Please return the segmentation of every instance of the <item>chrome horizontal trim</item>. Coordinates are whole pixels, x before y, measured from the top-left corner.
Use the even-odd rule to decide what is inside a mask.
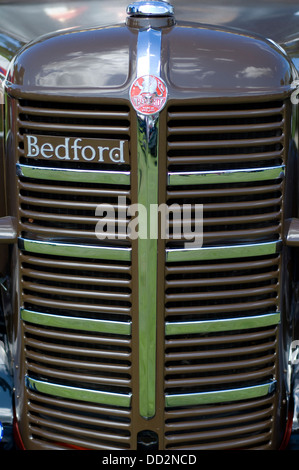
[[[271,242],[239,245],[228,246],[210,247],[179,249],[166,249],[166,261],[169,262],[192,261],[198,261],[226,259],[250,257],[272,255],[278,253],[280,249],[281,243],[280,241]]]
[[[127,335],[127,336],[131,334],[131,322],[107,321],[108,320],[91,319],[69,316],[57,315],[38,312],[25,309],[21,309],[20,312],[21,319],[24,321],[42,326],[77,330],[110,334]]]
[[[168,172],[168,185],[174,186],[177,185],[194,185],[217,184],[249,182],[272,180],[284,177],[284,165],[279,166],[264,168],[241,169],[210,171],[179,172]]]
[[[25,376],[25,381],[26,387],[33,391],[49,395],[68,399],[81,401],[113,406],[126,407],[126,408],[130,407],[132,394],[131,393],[127,394],[109,392],[62,385],[34,379],[28,376]]]
[[[266,396],[275,391],[276,381],[256,386],[224,390],[214,391],[184,394],[165,394],[165,405],[167,408],[174,407],[205,405],[235,401],[239,401]]]
[[[256,316],[235,318],[216,320],[195,321],[187,322],[166,322],[165,327],[165,332],[166,336],[186,334],[207,333],[241,330],[265,327],[268,326],[277,325],[280,321],[280,312],[276,313]]]
[[[113,171],[73,169],[56,168],[40,167],[21,164],[17,164],[17,175],[24,177],[37,179],[57,181],[93,183],[120,185],[130,185],[130,172],[117,171]]]
[[[85,245],[38,241],[19,238],[19,248],[22,250],[34,253],[58,256],[62,256],[93,259],[91,258],[107,260],[126,261],[131,261],[131,248],[123,248],[103,246]]]

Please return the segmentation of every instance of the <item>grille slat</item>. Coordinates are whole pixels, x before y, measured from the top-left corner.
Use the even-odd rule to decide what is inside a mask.
[[[265,309],[266,311],[275,309],[277,304],[277,298],[273,299],[239,303],[234,304],[232,303],[228,303],[225,305],[204,306],[184,307],[178,307],[166,308],[166,316],[177,315],[186,315],[186,320],[188,315],[192,315],[194,318],[194,314],[200,315],[203,314],[217,315],[221,313],[225,314],[229,317],[231,313],[240,312],[245,312],[245,311],[249,314],[259,309]]]
[[[96,107],[93,107],[89,109],[87,105],[82,109],[79,112],[78,109],[70,110],[72,109],[53,108],[45,108],[45,103],[42,103],[43,107],[38,107],[26,106],[19,105],[19,113],[32,116],[57,117],[70,119],[74,118],[95,119],[102,119],[107,120],[114,119],[116,120],[125,119],[129,120],[129,113],[125,111],[114,111],[110,110],[104,111],[98,111]]]
[[[169,120],[184,120],[201,119],[203,120],[219,118],[240,118],[242,117],[246,119],[283,114],[285,108],[284,104],[278,102],[274,103],[270,102],[270,104],[266,103],[256,103],[255,108],[251,103],[245,104],[245,103],[240,106],[232,104],[222,105],[212,108],[208,106],[201,105],[201,110],[198,110],[193,107],[182,106],[173,108],[169,110]]]
[[[198,126],[171,127],[171,123],[170,122],[168,131],[169,135],[185,135],[186,133],[190,135],[194,134],[198,135],[203,134],[208,134],[215,133],[219,134],[226,133],[244,133],[248,131],[249,126],[248,124],[238,125],[235,124],[231,125],[227,125],[220,126],[216,125],[212,126],[208,126],[204,125]],[[284,123],[282,119],[279,123],[261,124],[254,124],[250,125],[250,131],[267,131],[281,129],[281,125]]]
[[[168,142],[169,147],[172,151],[185,149],[189,150],[200,149],[217,149],[222,148],[225,146],[238,149],[243,147],[247,148],[250,147],[254,149],[260,146],[274,146],[283,142],[284,136],[274,137],[272,136],[268,138],[237,139],[235,140],[228,140],[224,139],[215,141],[215,140],[206,141],[178,142]]]
[[[130,379],[120,377],[105,376],[100,370],[93,374],[86,372],[74,373],[76,372],[69,372],[64,364],[64,370],[52,367],[51,368],[50,361],[45,361],[45,365],[33,362],[29,355],[28,356],[27,367],[32,375],[46,377],[48,381],[64,380],[64,383],[75,384],[81,383],[88,384],[94,384],[102,389],[106,386],[111,387],[114,392],[120,387],[124,387],[128,388],[131,387],[131,383]],[[69,362],[67,367],[70,367]]]
[[[96,291],[90,290],[85,290],[80,287],[75,290],[71,288],[66,288],[58,287],[56,281],[56,285],[52,287],[48,286],[40,285],[35,282],[29,282],[23,281],[22,285],[23,285],[24,292],[34,292],[36,295],[41,294],[45,294],[61,296],[70,297],[80,297],[93,299],[118,300],[130,301],[131,299],[130,294],[121,293],[113,292],[102,292],[97,289]]]
[[[90,134],[95,134],[102,133],[106,135],[118,135],[116,136],[127,134],[129,131],[129,127],[125,126],[124,127],[110,126],[96,126],[88,125],[88,127],[85,125],[79,125],[73,124],[69,125],[64,123],[62,124],[52,124],[48,122],[43,123],[37,122],[30,122],[26,121],[18,120],[19,127],[26,127],[26,129],[33,131],[42,132],[46,132],[50,131],[55,132],[72,132],[76,134],[81,133],[87,132]]]
[[[174,444],[178,443],[181,445],[187,443],[189,449],[189,445],[196,441],[202,441],[210,439],[216,440],[223,436],[223,431],[214,430],[209,432],[205,432],[204,435],[197,433],[188,433],[187,435],[178,437],[172,436],[168,438],[169,442]],[[228,439],[233,436],[251,433],[257,433],[271,428],[271,419],[264,421],[266,422],[251,425],[243,426],[239,426],[235,428],[225,429],[226,439]]]

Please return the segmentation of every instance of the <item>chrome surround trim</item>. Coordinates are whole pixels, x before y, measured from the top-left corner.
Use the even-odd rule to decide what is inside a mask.
[[[139,236],[138,241],[138,275],[139,301],[139,385],[140,389],[139,398],[139,414],[146,419],[152,418],[156,411],[156,312],[157,294],[156,290],[157,280],[157,238],[148,235],[144,238]],[[147,228],[152,230],[153,219],[150,215],[150,205],[158,203],[158,153],[159,131],[159,114],[153,115],[143,115],[137,112],[137,136],[138,184],[138,203],[145,207],[146,220],[144,222]],[[137,47],[137,76],[150,75],[160,76],[161,60],[161,47],[162,33],[151,28],[139,32]],[[142,220],[139,213],[139,226],[142,226]],[[158,224],[158,217],[154,229],[156,231]]]
[[[21,164],[17,164],[17,176],[22,177],[33,178],[38,179],[56,181],[76,182],[105,184],[120,185],[130,185],[130,172],[118,171],[107,171],[75,169],[54,168],[33,166]]]
[[[51,255],[84,258],[91,258],[107,260],[126,261],[131,261],[131,248],[124,248],[105,246],[72,244],[68,243],[49,242],[25,239],[20,237],[18,240],[20,249],[28,252]]]
[[[145,0],[137,2],[128,5],[127,10],[127,14],[130,16],[148,17],[149,16],[173,16],[174,12],[173,6],[164,0],[156,1],[158,0],[144,1]]]
[[[166,249],[166,261],[169,262],[192,261],[200,261],[238,258],[272,255],[280,252],[281,241],[273,241],[275,242],[270,242],[251,244],[238,245],[228,246],[208,247],[184,249]]]
[[[27,374],[25,377],[25,383],[26,387],[33,391],[41,393],[68,399],[101,404],[105,405],[125,407],[130,407],[132,395],[131,393],[127,394],[115,393],[104,391],[95,390],[62,385],[43,381],[31,378]]]
[[[97,319],[93,319],[69,316],[51,314],[32,311],[27,309],[21,308],[20,311],[20,316],[23,321],[43,326],[58,328],[69,329],[101,333],[123,335],[129,336],[131,333],[131,322],[110,321]]]
[[[244,169],[225,170],[213,171],[176,172],[168,172],[168,185],[174,186],[185,185],[194,185],[217,184],[249,182],[263,181],[281,178],[284,176],[284,164],[276,167]]]
[[[172,336],[186,334],[194,334],[211,333],[228,331],[243,330],[272,326],[279,324],[280,320],[280,312],[276,312],[271,314],[233,318],[217,320],[192,321],[190,322],[165,322],[165,332],[166,336]]]
[[[276,381],[264,384],[250,387],[239,388],[224,390],[203,392],[186,394],[172,394],[174,395],[166,394],[165,397],[165,404],[166,408],[175,407],[205,405],[235,401],[249,400],[249,399],[262,397],[270,394],[275,391]]]

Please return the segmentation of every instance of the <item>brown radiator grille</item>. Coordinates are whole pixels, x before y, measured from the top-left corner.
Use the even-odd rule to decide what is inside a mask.
[[[130,336],[137,337],[134,303],[138,287],[136,268],[137,250],[132,254],[134,262],[91,258],[34,251],[32,242],[77,246],[130,249],[131,244],[127,237],[99,242],[95,235],[96,207],[103,203],[116,208],[119,196],[123,197],[125,212],[136,196],[136,187],[131,190],[131,165],[121,165],[121,172],[129,177],[125,183],[54,181],[49,177],[52,167],[62,170],[99,172],[98,163],[38,160],[26,157],[24,150],[24,135],[29,134],[44,136],[121,139],[131,146],[130,113],[128,106],[35,102],[21,100],[18,104],[17,164],[25,170],[18,173],[19,201],[20,268],[24,344],[24,372],[26,376],[27,424],[33,444],[38,448],[132,449],[136,442],[136,434],[144,425],[138,409],[138,396],[131,397],[140,387],[134,377],[138,363],[138,341]],[[165,325],[165,358],[155,365],[164,371],[164,384],[157,384],[156,390],[165,388],[158,401],[165,403],[164,430],[159,431],[160,447],[167,449],[266,448],[270,446],[275,408],[274,389],[277,377],[280,255],[246,256],[246,251],[235,259],[211,259],[207,261],[167,261],[165,265]],[[165,201],[169,205],[191,204],[191,228],[195,224],[194,209],[197,204],[204,204],[204,246],[224,248],[280,240],[283,196],[283,169],[277,177],[245,181],[175,184],[170,182],[169,174],[239,170],[246,171],[283,168],[285,147],[285,104],[281,101],[244,104],[171,106],[167,115],[167,161],[158,155],[162,165],[166,164],[168,181]],[[167,333],[167,328],[179,323],[245,320],[275,316],[275,321],[264,327],[239,327],[216,332]],[[169,405],[168,398],[205,394],[269,386],[262,398],[226,400],[207,405]],[[89,331],[75,327],[80,321],[110,323],[110,331]],[[176,248],[184,250],[183,240],[172,237],[176,222],[174,217],[170,222],[170,240],[166,242],[166,252]],[[111,403],[79,398],[81,390],[85,393],[106,393]],[[27,175],[25,169],[40,166],[42,177]],[[120,323],[122,332],[111,332],[111,323]],[[113,172],[116,165],[104,164],[100,170]],[[64,394],[75,388],[76,394],[68,399]],[[157,315],[157,329],[164,330],[159,323],[162,315]],[[129,221],[126,217],[121,223],[126,227]]]
[[[60,399],[28,391],[29,405],[28,409],[31,433],[34,441],[46,449],[77,448],[90,449],[115,450],[125,450],[130,448],[129,442],[130,436],[131,415],[129,411],[119,408],[119,409],[67,400]]]
[[[45,380],[45,379],[74,386],[86,386],[90,388],[111,389],[129,391],[131,384],[131,347],[130,340],[108,335],[82,333],[78,334],[65,330],[48,329],[45,333],[40,328],[25,324],[25,346],[27,373],[30,377]]]
[[[196,335],[166,339],[165,370],[165,391],[191,393],[195,391],[216,390],[228,388],[233,384],[237,386],[245,386],[257,383],[264,383],[273,379],[275,372],[276,329],[271,329],[251,332],[247,330],[243,333],[230,334]]]
[[[24,144],[25,134],[47,137],[72,137],[86,139],[113,139],[116,145],[122,139],[129,150],[130,134],[130,112],[128,106],[115,105],[58,103],[21,100],[13,102],[18,116],[17,127],[17,168],[19,195],[19,218],[20,278],[22,293],[21,317],[23,321],[25,390],[28,403],[26,419],[31,441],[35,448],[75,448],[123,450],[131,449],[132,342],[131,337],[132,311],[132,285],[131,245],[125,234],[111,239],[98,240],[95,231],[99,216],[95,214],[97,207],[102,204],[113,210],[118,223],[115,234],[120,224],[124,230],[127,225],[126,210],[131,201],[130,166],[128,162],[118,165],[107,162],[74,161],[61,159],[51,160],[26,157]],[[106,231],[106,237],[113,235]]]
[[[223,185],[214,185],[183,188],[169,188],[167,192],[168,204],[170,208],[173,204],[186,205],[191,205],[190,216],[188,220],[193,234],[195,230],[195,206],[203,204],[203,241],[205,245],[225,244],[232,243],[237,240],[242,240],[243,243],[254,240],[278,240],[281,227],[282,182],[263,182],[258,184],[250,183]],[[169,246],[179,245],[181,242],[172,236],[177,222],[174,215],[170,223],[170,232]]]
[[[217,104],[170,105],[167,116],[167,162],[168,180],[166,199],[171,215],[169,226],[169,238],[166,242],[165,289],[165,320],[166,328],[164,374],[164,386],[167,406],[165,413],[165,449],[225,449],[270,448],[273,430],[273,414],[275,410],[275,393],[272,387],[259,398],[241,398],[240,391],[275,383],[277,379],[278,328],[280,303],[280,270],[281,258],[276,248],[270,253],[254,251],[259,245],[276,244],[281,239],[282,209],[284,192],[285,136],[286,104],[281,100],[271,101],[267,100],[257,102]],[[203,209],[203,250],[196,253],[196,246],[184,246],[197,224],[196,209],[200,204]],[[178,232],[183,211],[187,204],[189,212],[187,218],[189,232]],[[248,246],[253,247],[250,255],[247,251]]]
[[[206,450],[247,449],[269,448],[270,444],[273,411],[274,409],[272,396],[267,398],[256,400],[249,400],[245,402],[222,404],[210,406],[192,407],[188,409],[174,410],[170,410],[166,412],[166,431],[165,436],[166,448],[171,450],[190,449]]]
[[[34,381],[59,385],[77,390],[92,390],[113,393],[125,393],[130,394],[132,386],[131,356],[132,348],[130,336],[92,332],[77,331],[71,330],[74,319],[74,311],[69,320],[70,329],[35,325],[30,321],[24,321],[24,339],[25,373]],[[62,447],[67,448],[77,448],[118,450],[129,449],[131,444],[131,409],[122,407],[99,405],[87,400],[76,400],[77,392],[68,399],[61,398],[53,393],[41,392],[28,389],[28,422],[31,437],[36,445],[51,449]],[[56,314],[61,315],[61,311],[55,310]],[[80,317],[84,316],[84,312],[80,312]],[[43,312],[48,311],[44,307]]]
[[[120,210],[126,214],[126,209],[131,202],[130,193],[130,185],[114,184],[110,184],[108,178],[103,177],[101,185],[91,181],[71,183],[66,180],[52,180],[46,173],[52,168],[78,171],[82,170],[112,172],[116,170],[129,174],[130,166],[127,162],[120,165],[114,164],[84,161],[57,160],[53,161],[45,158],[29,158],[25,155],[24,146],[24,135],[29,134],[46,136],[107,139],[112,139],[116,143],[122,140],[128,144],[130,140],[130,114],[128,106],[114,105],[101,105],[61,103],[54,103],[20,100],[17,105],[18,119],[18,161],[20,165],[30,169],[38,168],[44,170],[43,179],[38,179],[38,175],[34,177],[19,176],[20,194],[20,220],[23,237],[40,237],[51,238],[54,230],[56,237],[84,239],[97,241],[95,230],[99,218],[94,214],[99,204],[108,204],[115,212],[119,226],[127,227],[126,215],[120,215],[118,211],[119,205],[118,197],[122,197]],[[125,235],[117,240],[117,244],[128,243]]]
[[[165,295],[166,309],[166,320],[213,319],[261,314],[276,311],[278,298],[279,266],[280,256],[270,256],[262,259],[256,258],[241,259],[234,261],[230,260],[220,261],[208,261],[189,263],[167,263],[166,268],[166,290]]]
[[[121,197],[124,203],[121,207],[121,211],[127,212],[127,208],[130,203],[130,191],[126,189],[107,185],[102,185],[102,189],[91,184],[68,185],[64,184],[44,182],[36,180],[29,181],[25,178],[21,178],[20,185],[20,206],[21,228],[24,236],[52,237],[54,228],[56,237],[84,239],[93,240],[97,241],[96,232],[96,225],[100,218],[96,213],[96,209],[100,204],[109,205],[113,209],[119,224],[126,228],[128,223],[127,219],[119,215],[118,210],[118,198]],[[117,243],[119,244],[126,243],[126,236],[122,239],[118,238]],[[104,216],[105,212],[100,215]]]
[[[20,151],[23,155],[22,135],[29,132],[30,133],[48,135],[62,135],[80,137],[88,136],[94,134],[99,135],[103,138],[129,138],[129,128],[130,122],[128,106],[117,105],[81,104],[54,102],[21,100],[18,104],[18,120],[20,144]]]
[[[168,111],[168,126],[167,159],[168,172],[174,179],[167,189],[167,206],[188,204],[192,206],[188,220],[193,233],[195,229],[195,205],[203,204],[203,244],[210,245],[269,240],[278,240],[281,229],[281,218],[283,186],[281,178],[256,181],[254,177],[246,181],[233,180],[229,183],[218,184],[217,177],[221,172],[239,170],[248,172],[278,168],[284,164],[285,138],[285,104],[281,101],[257,103],[241,103],[222,105],[209,105],[171,106]],[[174,236],[177,220],[174,215],[170,223],[169,247],[181,244],[186,239],[182,234],[181,243],[178,235]],[[175,185],[179,175],[191,174],[195,172],[200,173],[196,185],[188,182]],[[207,173],[215,172],[214,179],[208,184],[204,181]]]
[[[197,170],[204,169],[216,169],[240,167],[260,166],[278,164],[283,159],[283,132],[285,107],[282,101],[256,103],[241,103],[221,105],[179,106],[170,106],[168,114],[168,154],[169,168],[177,170],[185,168],[187,164],[189,169],[193,167]]]
[[[27,255],[21,255],[22,268],[22,282],[24,307],[36,311],[73,315],[77,315],[102,319],[113,318],[117,320],[121,318],[125,321],[131,320],[131,269],[128,263],[103,263],[65,258],[55,258],[48,256]]]

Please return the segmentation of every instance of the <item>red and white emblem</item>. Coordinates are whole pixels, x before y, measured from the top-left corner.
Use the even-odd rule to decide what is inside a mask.
[[[147,75],[139,77],[135,80],[131,87],[130,92],[130,98],[133,106],[137,112],[146,115],[152,115],[157,113],[161,111],[165,105],[167,100],[167,88],[164,82],[159,78],[155,76],[151,75]]]

